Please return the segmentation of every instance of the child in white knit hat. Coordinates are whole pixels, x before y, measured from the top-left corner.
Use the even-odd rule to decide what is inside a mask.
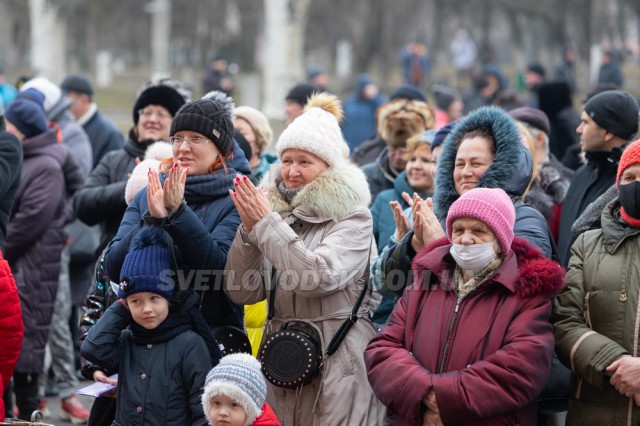
[[[202,401],[203,409],[210,426],[226,425],[233,426],[280,426],[280,423],[269,405],[265,402],[267,390],[260,363],[251,355],[242,353],[228,355],[222,358],[219,364],[211,370],[207,376]]]

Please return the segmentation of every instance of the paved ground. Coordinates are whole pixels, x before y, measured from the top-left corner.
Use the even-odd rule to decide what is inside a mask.
[[[44,420],[45,423],[54,425],[59,426],[68,426],[72,425],[72,423],[60,420],[59,416],[60,406],[60,398],[56,396],[57,397],[47,397],[47,404],[51,415]],[[94,398],[82,395],[80,395],[81,400],[82,400],[86,407],[90,410],[92,403],[93,405]],[[91,384],[91,381],[82,381],[79,386],[79,388]]]

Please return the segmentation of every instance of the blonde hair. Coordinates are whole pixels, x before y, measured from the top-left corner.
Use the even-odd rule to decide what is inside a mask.
[[[532,175],[528,185],[521,197],[523,202],[530,188],[533,183],[537,178],[538,173],[537,162],[535,152],[535,141],[533,136],[525,123],[516,120],[516,125],[518,129],[521,139],[521,143],[529,149],[532,159]]]
[[[417,134],[416,134],[411,137],[407,140],[407,147],[406,152],[403,157],[405,161],[408,161],[415,152],[421,149],[426,149],[429,154],[429,158],[431,158],[431,152],[430,143],[425,141],[421,138],[422,132]]]

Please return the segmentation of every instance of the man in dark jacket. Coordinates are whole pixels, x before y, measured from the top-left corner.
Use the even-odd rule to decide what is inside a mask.
[[[20,183],[23,156],[22,145],[18,139],[13,135],[6,131],[4,115],[0,115],[0,251],[4,248],[6,229],[14,197]]]
[[[73,102],[69,110],[76,120],[83,128],[87,134],[92,145],[93,159],[92,169],[96,167],[100,160],[107,152],[120,149],[124,142],[122,134],[110,120],[99,111],[97,105],[92,99],[94,91],[90,81],[82,75],[78,74],[70,74],[62,81],[61,88],[64,94]]]
[[[638,106],[631,95],[622,91],[613,90],[603,92],[590,99],[585,105],[581,115],[582,121],[576,130],[580,138],[581,147],[587,159],[587,163],[578,169],[573,178],[565,200],[561,217],[558,247],[561,262],[565,267],[569,264],[571,246],[576,239],[571,232],[571,226],[589,204],[594,201],[615,183],[618,162],[625,146],[638,130]]]

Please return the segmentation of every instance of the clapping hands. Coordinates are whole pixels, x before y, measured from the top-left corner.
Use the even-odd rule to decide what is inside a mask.
[[[159,179],[157,171],[150,168],[148,174],[149,180],[147,190],[147,197],[151,216],[155,218],[164,218],[168,216],[169,212],[176,210],[184,198],[184,194],[187,174],[189,170],[188,168],[182,168],[178,163],[174,163],[165,182],[163,187]]]
[[[255,224],[263,218],[272,213],[271,205],[263,188],[256,188],[250,180],[245,176],[237,175],[234,181],[235,191],[229,190],[231,198],[239,213],[245,232],[251,232]]]

